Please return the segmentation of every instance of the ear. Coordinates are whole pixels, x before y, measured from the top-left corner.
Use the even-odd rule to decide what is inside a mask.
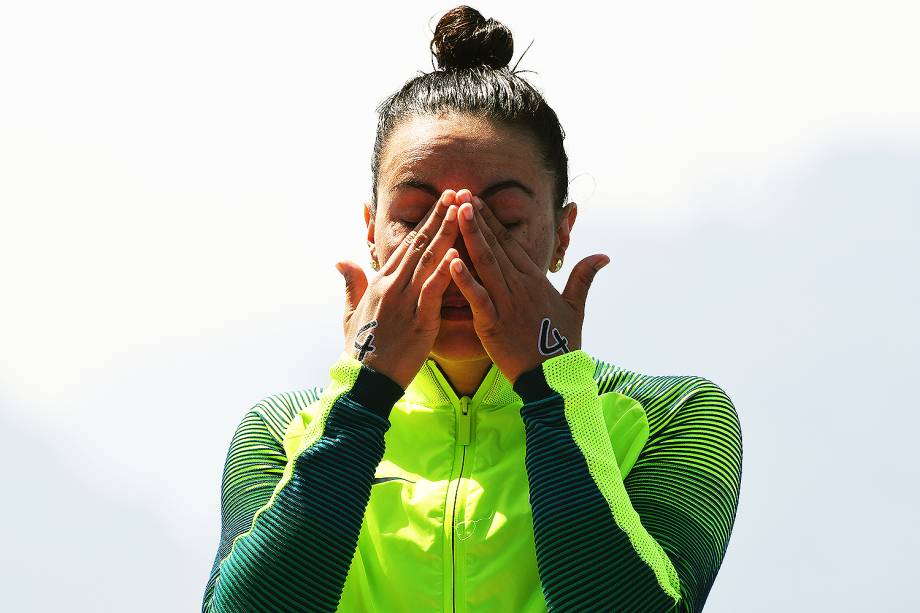
[[[370,201],[365,201],[363,207],[363,214],[364,220],[367,226],[367,242],[369,249],[371,258],[376,259],[374,234],[375,226],[375,216],[372,211]]]
[[[563,258],[570,242],[570,233],[577,216],[577,206],[575,202],[570,202],[563,208],[562,212],[558,214],[559,218],[556,229],[552,262],[557,258]]]

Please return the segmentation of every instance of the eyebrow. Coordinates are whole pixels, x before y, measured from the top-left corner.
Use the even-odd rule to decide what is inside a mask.
[[[530,197],[534,198],[534,191],[522,183],[514,179],[506,179],[491,184],[478,194],[481,198],[485,199],[504,189],[517,187],[523,191]],[[440,197],[442,192],[438,191],[435,187],[427,183],[414,179],[410,178],[402,181],[395,185],[393,189],[397,189],[401,187],[412,187],[427,192],[436,198]]]

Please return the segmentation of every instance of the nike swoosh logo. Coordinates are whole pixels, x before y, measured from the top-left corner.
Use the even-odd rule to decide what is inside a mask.
[[[416,483],[413,481],[400,477],[390,476],[392,477],[386,477],[374,478],[372,485],[383,483],[390,481],[397,480],[401,480],[405,481],[409,483]]]

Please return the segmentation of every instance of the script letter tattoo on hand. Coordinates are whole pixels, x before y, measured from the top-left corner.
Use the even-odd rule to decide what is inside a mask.
[[[365,324],[357,331],[354,346],[359,352],[357,358],[358,361],[362,361],[366,355],[373,352],[376,348],[373,344],[374,334],[368,331],[379,325],[376,319],[375,319]],[[360,336],[366,332],[369,332],[363,342],[359,344]]]
[[[561,350],[564,353],[569,351],[568,345],[566,337],[562,336],[558,329],[554,327],[551,328],[551,322],[549,318],[543,318],[541,324],[540,334],[538,342],[538,349],[542,355],[551,355]],[[556,344],[550,344],[550,333]]]

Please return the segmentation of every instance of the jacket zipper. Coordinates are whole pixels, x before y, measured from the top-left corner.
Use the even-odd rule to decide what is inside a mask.
[[[456,480],[450,484],[454,488],[449,516],[447,519],[450,523],[451,584],[451,611],[456,613],[456,565],[457,561],[455,555],[455,523],[457,512],[457,502],[459,497],[460,483],[464,471],[466,450],[471,441],[471,427],[470,398],[464,395],[460,400],[460,405],[457,415],[457,446],[459,446],[460,462],[460,469]]]

